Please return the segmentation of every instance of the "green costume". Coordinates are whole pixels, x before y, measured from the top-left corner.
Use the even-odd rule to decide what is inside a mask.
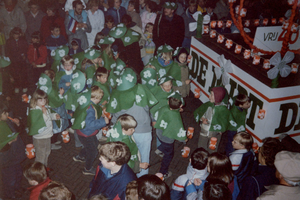
[[[103,96],[99,104],[101,105],[104,101],[107,101],[108,102],[110,98],[110,88],[108,82],[107,82],[104,84],[101,83],[97,81],[92,84],[97,86],[102,90],[103,90],[104,95]]]
[[[137,146],[133,139],[133,137],[128,135],[123,134],[121,124],[122,123],[118,122],[113,126],[114,127],[107,132],[107,138],[108,136],[107,142],[113,142],[120,141],[124,143],[129,147],[131,155],[130,159],[127,164],[128,164],[130,168],[132,168],[135,173],[137,173],[141,170],[139,170],[140,158],[139,151]]]
[[[29,129],[29,135],[35,135],[41,133],[47,128],[43,117],[43,113],[41,109],[32,109],[31,107],[28,117],[27,125]]]
[[[186,140],[187,139],[186,134],[186,132],[184,128],[179,110],[173,110],[167,105],[163,107],[162,107],[154,113],[154,118],[156,121],[155,128],[163,130],[163,131],[162,135],[166,137],[180,141]]]
[[[156,86],[157,86],[157,79],[156,75],[157,73],[155,69],[150,68],[146,68],[142,70],[140,74],[142,82],[142,84],[147,86],[150,90]]]
[[[51,51],[51,54],[50,54],[53,60],[54,60],[51,66],[51,69],[55,71],[56,72],[60,71],[59,70],[60,65],[61,61],[62,58],[66,55],[68,55],[69,51],[69,50],[68,46],[61,46],[56,49]]]
[[[247,109],[243,109],[238,107],[238,106],[233,105],[231,109],[230,110],[231,113],[234,119],[237,124],[236,129],[237,132],[245,131],[246,130],[245,127],[246,117],[247,113]],[[240,110],[241,109],[243,110]]]
[[[2,57],[1,55],[0,60],[0,68],[3,68],[9,66],[11,63],[10,59],[7,57]],[[2,94],[3,88],[3,83],[2,72],[0,69],[0,95]]]
[[[101,57],[104,63],[103,67],[104,67],[108,70],[112,70],[115,66],[115,61],[112,55],[111,58],[103,48],[103,51]],[[116,40],[112,37],[107,36],[105,37],[104,38],[99,40],[99,44],[102,45],[100,44],[105,44],[109,45],[113,43]]]
[[[72,56],[74,60],[74,64],[76,65],[76,69],[79,70],[81,70],[81,66],[83,59],[84,61],[85,56],[85,52],[84,51],[73,55]]]
[[[19,133],[13,132],[11,130],[7,123],[4,121],[0,121],[0,128],[1,132],[0,137],[0,150],[8,143],[13,140],[17,137]]]

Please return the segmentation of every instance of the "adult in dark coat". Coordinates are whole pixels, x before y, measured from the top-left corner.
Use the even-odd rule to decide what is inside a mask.
[[[170,45],[173,49],[176,49],[177,47],[181,47],[184,37],[185,30],[184,21],[182,17],[175,14],[175,11],[177,7],[177,4],[173,2],[167,2],[162,6],[164,7],[164,11],[162,15],[157,16],[155,22],[153,30],[153,40],[156,46],[156,50],[159,46],[166,44]]]

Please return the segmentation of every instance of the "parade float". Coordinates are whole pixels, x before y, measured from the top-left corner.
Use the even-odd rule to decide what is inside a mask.
[[[240,93],[246,94],[252,99],[252,104],[248,111],[246,122],[246,130],[254,137],[255,141],[261,143],[264,138],[269,137],[277,137],[283,133],[287,133],[299,143],[300,143],[300,105],[300,75],[298,69],[300,61],[300,41],[298,24],[294,23],[296,9],[299,9],[300,0],[288,0],[292,13],[289,19],[281,18],[244,20],[247,11],[243,6],[243,0],[237,6],[235,0],[229,0],[230,10],[232,20],[224,21],[212,21],[208,24],[203,24],[203,17],[198,16],[197,36],[192,38],[189,61],[190,75],[192,80],[191,89],[202,102],[206,102],[210,93],[211,88],[217,85],[224,85],[229,94],[231,103],[233,103],[233,97]],[[219,34],[214,28],[229,27],[234,24],[241,33],[231,34]],[[256,31],[244,32],[252,28]]]

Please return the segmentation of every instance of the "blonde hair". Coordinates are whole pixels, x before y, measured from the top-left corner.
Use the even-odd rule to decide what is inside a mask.
[[[83,60],[81,66],[81,68],[84,72],[86,69],[86,65],[89,64],[93,65],[95,68],[96,69],[97,69],[97,65],[93,62],[93,60],[87,58],[83,58],[85,59]]]
[[[99,87],[95,85],[96,86],[92,86],[91,89],[91,98],[102,99],[102,98],[104,94],[103,90]]]
[[[47,93],[46,93],[43,91],[39,89],[37,89],[33,94],[31,99],[30,102],[30,108],[34,108],[38,105],[37,104],[38,99],[46,98],[46,106],[48,103],[48,98]]]
[[[50,69],[46,70],[45,70],[44,74],[46,74],[51,80],[52,81],[53,81],[55,77],[55,73],[54,70]]]
[[[128,129],[132,128],[136,128],[137,124],[137,122],[133,116],[126,114],[122,114],[124,115],[119,116],[117,120],[118,121],[121,123],[121,127],[127,131]]]
[[[161,57],[163,60],[168,61],[172,59],[172,52],[163,52]]]
[[[45,165],[39,162],[35,162],[26,166],[23,172],[23,174],[28,181],[33,180],[39,182],[37,183],[41,183],[47,179],[47,174],[46,170]]]
[[[152,65],[150,64],[144,67],[146,70],[146,68],[150,68],[156,70],[156,68]]]
[[[69,56],[71,55],[67,55],[61,58],[63,59],[61,61],[63,65],[66,63],[71,63],[73,66],[75,64],[74,61],[73,57]]]
[[[103,51],[107,54],[109,58],[112,58],[113,57],[113,53],[111,47],[113,45],[109,44],[100,44],[101,49],[103,49]]]
[[[252,148],[253,140],[252,136],[249,133],[245,132],[239,132],[235,135],[234,135],[233,139],[235,139],[241,144],[249,151]]]
[[[89,198],[88,200],[108,200],[106,197],[101,194],[97,195],[95,195]]]
[[[99,150],[99,154],[108,162],[114,162],[118,165],[120,166],[127,163],[129,160],[131,156],[130,150],[128,146],[125,143],[121,142],[109,142],[102,145],[101,146]]]
[[[127,184],[125,192],[126,196],[126,200],[137,200],[138,198],[138,185],[136,180],[132,181]]]
[[[99,0],[89,0],[87,4],[87,10],[91,9],[93,6],[97,6],[98,8],[99,4]]]
[[[153,27],[154,25],[154,24],[150,22],[146,24],[144,33],[146,33],[149,27]]]
[[[39,200],[71,200],[72,196],[72,193],[68,190],[64,184],[57,182],[53,181],[50,183],[44,188],[42,190],[39,197]]]

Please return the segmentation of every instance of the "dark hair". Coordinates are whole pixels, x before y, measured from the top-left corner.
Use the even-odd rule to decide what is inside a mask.
[[[64,185],[64,184],[53,181],[52,182],[47,185],[49,186],[47,186],[41,190],[40,197],[39,195],[39,200],[71,200],[72,196],[72,194]]]
[[[114,162],[118,165],[122,165],[127,163],[129,160],[131,156],[131,154],[128,146],[122,142],[109,142],[102,145],[101,146],[99,150],[99,154],[107,160],[107,162]]]
[[[170,108],[174,110],[179,109],[182,104],[181,100],[177,99],[173,97],[170,97],[168,101],[169,103]]]
[[[57,16],[59,11],[58,6],[57,8],[56,4],[50,4],[46,6],[46,10],[50,10],[55,13],[55,16]]]
[[[105,37],[103,33],[102,32],[98,32],[95,37],[94,44],[97,45],[98,45],[98,44],[101,38],[102,39]]]
[[[31,7],[33,5],[41,6],[40,5],[38,0],[30,0],[28,3],[28,7]]]
[[[129,6],[130,4],[133,5],[136,12],[136,13],[140,13],[139,8],[139,1],[137,0],[130,0],[128,4]]]
[[[71,46],[75,45],[79,46],[78,42],[76,40],[72,40],[71,42]]]
[[[239,106],[242,105],[247,102],[250,102],[251,100],[247,95],[243,94],[239,94],[236,98],[235,102],[235,106]]]
[[[108,6],[111,8],[115,7],[114,6],[114,1],[116,0],[108,0]],[[122,0],[118,0],[121,2],[119,3],[122,4]],[[122,5],[120,5],[120,6],[121,6]]]
[[[130,25],[131,21],[132,23],[132,19],[130,15],[126,14],[125,13],[122,17],[121,22],[122,20],[122,24],[123,22],[126,26]]]
[[[276,138],[275,138],[268,137],[263,140],[263,144],[261,148],[260,147],[260,152],[262,156],[265,160],[267,166],[275,168],[274,163],[276,154],[282,150],[283,150],[283,147],[280,141]]]
[[[18,34],[22,35],[22,29],[18,27],[14,27],[10,32],[10,37],[13,37],[14,34]]]
[[[221,182],[217,180],[212,180],[210,181],[205,183],[203,193],[203,200],[230,200],[232,199],[232,195],[230,190],[229,190],[228,186]]]
[[[112,16],[111,15],[107,15],[105,18],[105,23],[111,22],[114,23],[114,20]]]
[[[41,39],[41,35],[40,31],[36,31],[31,34],[31,38],[37,39]]]
[[[59,28],[60,30],[60,26],[58,24],[54,23],[53,23],[50,28],[50,29],[52,32],[55,28]]]
[[[157,4],[156,3],[152,1],[148,1],[147,4],[148,7],[151,11],[151,13],[156,13],[157,9]]]
[[[47,172],[45,167],[44,164],[43,164],[39,162],[35,162],[26,166],[23,172],[24,176],[29,180],[33,180],[39,182],[37,183],[41,183],[47,179]]]
[[[98,67],[95,74],[96,78],[98,75],[100,77],[106,74],[107,76],[108,74],[108,70],[104,67]]]
[[[200,147],[193,151],[193,153],[191,155],[191,163],[192,167],[196,169],[201,170],[205,169],[207,166],[209,153],[204,148]]]
[[[83,3],[79,0],[75,0],[74,2],[73,0],[72,7],[75,8],[76,8],[77,5],[82,5],[83,7]]]
[[[207,8],[211,8],[214,9],[216,6],[216,2],[214,1],[207,1],[205,4],[206,9]]]
[[[155,175],[147,174],[143,176],[139,178],[138,177],[137,183],[138,181],[138,193],[139,199],[152,200],[170,200],[170,192],[168,187],[167,184],[158,177]]]
[[[3,103],[5,102],[1,102],[0,105],[0,114],[1,116],[4,112],[8,112],[8,107]]]

